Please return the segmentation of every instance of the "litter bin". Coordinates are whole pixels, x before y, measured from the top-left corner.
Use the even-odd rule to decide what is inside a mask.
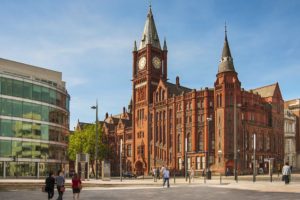
[[[211,180],[211,171],[207,171],[207,179],[210,180]]]

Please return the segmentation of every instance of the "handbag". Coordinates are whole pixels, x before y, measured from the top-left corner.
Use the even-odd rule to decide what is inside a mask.
[[[78,183],[78,189],[82,190],[80,189],[82,189],[82,184],[80,183]]]
[[[65,192],[65,187],[63,186],[60,187],[60,192]]]

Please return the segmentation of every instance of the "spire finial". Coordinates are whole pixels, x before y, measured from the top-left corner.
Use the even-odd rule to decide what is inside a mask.
[[[163,50],[167,50],[166,37],[164,37],[164,41]]]
[[[225,20],[225,37],[227,37],[227,25]]]
[[[152,4],[151,0],[149,0],[149,6],[151,10]]]
[[[137,51],[136,39],[134,42],[134,46],[133,51]]]

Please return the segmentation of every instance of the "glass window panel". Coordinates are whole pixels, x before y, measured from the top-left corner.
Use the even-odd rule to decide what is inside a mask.
[[[56,103],[56,91],[51,89],[49,89],[50,100],[50,104],[51,104],[55,105]]]
[[[41,95],[42,93],[41,97],[42,101],[48,103],[50,103],[49,88],[43,87],[42,88],[42,92]]]
[[[12,112],[12,100],[6,99],[2,99],[1,105],[2,103],[1,110],[1,115],[10,116],[11,116]]]
[[[28,122],[24,122],[22,123],[23,133],[23,138],[31,138],[33,137],[32,130],[32,124]]]
[[[22,121],[12,121],[12,127],[13,135],[16,137],[22,137],[23,132]]]
[[[12,156],[16,156],[17,157],[21,156],[22,152],[22,142],[20,141],[12,141]]]
[[[41,86],[37,85],[33,85],[32,94],[32,99],[35,100],[40,101],[41,99]]]
[[[49,126],[47,125],[42,124],[41,127],[41,139],[43,140],[47,140],[48,142],[49,138]]]
[[[49,146],[50,145],[46,144],[41,143],[40,145],[41,149],[41,158],[45,160],[46,162],[49,157],[49,152],[48,148],[49,150]]]
[[[23,118],[32,119],[32,104],[27,102],[23,102]]]
[[[22,102],[20,101],[13,100],[12,103],[12,116],[17,117],[22,117],[23,112],[22,109]]]
[[[62,107],[62,94],[59,92],[57,92],[56,97],[56,104],[57,106]]]
[[[41,148],[40,143],[38,143],[32,142],[32,158],[41,158]]]
[[[2,77],[1,82],[1,92],[2,94],[11,96],[12,94],[12,80],[7,78]]]
[[[54,108],[49,107],[49,122],[56,123],[57,123],[57,110]]]
[[[24,82],[23,85],[23,98],[32,99],[32,83]]]
[[[31,142],[24,142],[23,140],[22,145],[22,158],[32,158],[32,146]]]
[[[55,127],[51,126],[50,125],[49,132],[49,140],[52,141],[58,141],[58,135],[59,137],[57,129]]]
[[[23,92],[22,88],[23,86],[23,82],[18,80],[13,80],[13,89],[12,87],[13,93],[12,91],[13,95],[13,96],[20,97],[24,96],[23,95],[22,92],[23,94],[22,90]]]
[[[41,137],[41,124],[33,123],[32,126],[32,130],[33,134],[32,135],[33,137],[31,138],[36,139],[40,139]]]
[[[41,120],[41,107],[43,106],[36,104],[32,104],[32,119],[37,120]]]
[[[49,121],[49,107],[47,106],[42,106],[42,111],[41,115],[42,121],[50,122]]]
[[[0,157],[11,157],[12,153],[11,152],[11,141],[9,140],[0,140]]]
[[[3,136],[12,137],[13,135],[12,126],[12,122],[11,120],[1,119],[1,130],[0,135]]]

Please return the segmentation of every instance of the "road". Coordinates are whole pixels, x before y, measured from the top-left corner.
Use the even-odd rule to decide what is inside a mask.
[[[228,199],[233,200],[266,200],[299,199],[299,193],[279,192],[269,192],[248,190],[227,188],[211,187],[203,185],[171,185],[171,188],[163,188],[158,186],[146,187],[131,186],[127,187],[97,188],[96,187],[86,188],[80,193],[80,199],[85,200],[93,199],[110,200],[149,200],[177,200],[175,199],[188,200],[200,199],[207,200],[213,199],[224,200]],[[23,199],[38,200],[47,199],[47,194],[43,193],[39,190],[12,190],[0,192],[0,199],[3,200],[25,200]],[[72,192],[69,188],[64,195],[65,200],[72,200]],[[57,192],[55,192],[54,200],[57,198]],[[283,185],[283,187],[289,187],[284,185]]]

